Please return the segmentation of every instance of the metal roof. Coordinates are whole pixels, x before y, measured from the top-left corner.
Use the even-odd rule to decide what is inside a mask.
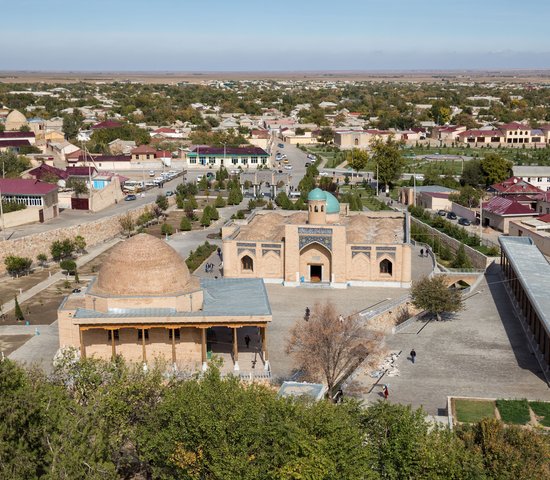
[[[529,237],[507,237],[501,236],[499,239],[500,244],[516,274],[522,286],[547,333],[550,334],[550,265],[538,248]]]
[[[292,381],[284,381],[278,392],[278,396],[283,397],[309,397],[314,400],[317,401],[321,400],[324,396],[327,390],[326,386],[322,384],[307,383],[305,382],[301,383]]]
[[[201,286],[204,295],[203,310],[191,312],[178,312],[171,308],[159,308],[113,309],[108,312],[99,312],[91,309],[77,308],[73,318],[122,318],[145,317],[213,317],[220,316],[243,317],[272,315],[271,310],[263,279],[225,279],[201,279]]]

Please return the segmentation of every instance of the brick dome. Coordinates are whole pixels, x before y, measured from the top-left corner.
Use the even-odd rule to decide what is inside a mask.
[[[93,292],[115,295],[163,295],[167,296],[183,292],[190,281],[190,273],[184,260],[173,248],[163,241],[148,234],[139,234],[115,246],[100,268]]]

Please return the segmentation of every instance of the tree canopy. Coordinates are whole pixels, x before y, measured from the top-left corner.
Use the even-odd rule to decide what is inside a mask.
[[[387,190],[388,185],[397,180],[400,176],[405,166],[406,162],[400,151],[399,145],[393,138],[389,137],[386,142],[379,139],[375,140],[372,145],[372,160],[378,168],[378,177],[377,181],[381,184],[385,185]]]
[[[440,320],[443,313],[448,313],[457,312],[463,309],[463,301],[461,291],[455,288],[449,288],[449,283],[447,277],[443,275],[436,275],[432,277],[425,277],[413,283],[411,291],[412,302],[416,307],[433,314]]]

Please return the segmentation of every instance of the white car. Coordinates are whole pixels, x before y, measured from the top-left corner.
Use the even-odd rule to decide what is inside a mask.
[[[154,170],[150,170],[149,173],[149,177],[153,177],[155,176],[155,172]]]
[[[284,168],[284,169],[289,170],[291,170],[293,168],[292,165],[288,164],[289,165],[285,165]]]

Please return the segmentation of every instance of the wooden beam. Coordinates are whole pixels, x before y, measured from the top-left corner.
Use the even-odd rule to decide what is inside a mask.
[[[261,339],[262,347],[262,352],[265,363],[266,362],[270,359],[268,357],[267,342],[266,327],[260,327]]]
[[[145,337],[145,328],[143,328],[141,329],[142,333],[142,355],[143,361],[145,364],[146,360],[146,356]]]
[[[237,363],[238,363],[238,339],[237,328],[233,328],[233,352],[234,362]]]
[[[115,336],[114,334],[115,330],[111,328],[110,332],[111,332],[112,350],[112,359],[114,360],[116,356]]]
[[[198,328],[202,329],[216,327],[238,328],[249,327],[256,327],[260,328],[268,325],[268,321],[263,322],[247,323],[210,323],[182,324],[178,323],[170,324],[123,324],[119,323],[115,324],[108,324],[80,325],[79,326],[83,331],[97,329],[108,329],[112,328],[119,329],[136,329],[143,330],[141,329],[163,328],[167,329],[178,328]]]

